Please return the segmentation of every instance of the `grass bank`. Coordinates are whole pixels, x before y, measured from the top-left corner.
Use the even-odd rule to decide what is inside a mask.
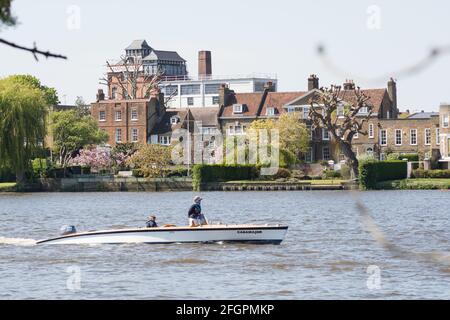
[[[4,183],[0,183],[0,192],[3,191],[11,191],[15,188],[16,184],[15,182],[2,182]]]
[[[404,179],[400,180],[396,180],[386,181],[380,182],[376,184],[376,189],[389,190],[435,190],[450,189],[450,179]]]

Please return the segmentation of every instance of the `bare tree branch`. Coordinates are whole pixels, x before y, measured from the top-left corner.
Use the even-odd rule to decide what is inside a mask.
[[[49,57],[54,58],[63,59],[67,59],[67,57],[59,54],[55,54],[48,51],[42,51],[37,48],[35,43],[33,44],[33,48],[28,48],[0,38],[0,43],[2,43],[11,47],[22,50],[32,53],[36,61],[39,61],[38,56],[39,55],[45,56],[48,60]]]

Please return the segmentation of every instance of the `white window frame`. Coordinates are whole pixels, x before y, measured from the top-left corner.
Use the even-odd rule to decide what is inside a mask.
[[[135,108],[134,107],[131,111],[131,121],[138,121],[138,110]]]
[[[327,128],[322,128],[322,140],[327,141],[331,140],[330,139],[330,134]]]
[[[402,129],[395,129],[395,145],[397,146],[401,146],[403,143],[403,133]],[[398,142],[398,137],[400,138],[400,142]],[[400,136],[396,135],[399,133],[400,133]]]
[[[179,118],[176,116],[172,116],[170,119],[171,126],[172,125],[174,125],[178,123],[179,122]]]
[[[410,129],[410,145],[418,145],[418,130],[416,129]],[[413,142],[413,133],[414,131],[415,143],[413,143]]]
[[[310,106],[303,106],[302,110],[303,112],[303,119],[309,119]]]
[[[440,145],[440,128],[436,128],[436,132],[435,130],[436,136],[436,145]]]
[[[235,114],[239,114],[243,113],[243,105],[241,104],[234,104],[233,107],[233,113]]]
[[[374,137],[374,126],[373,124],[369,124],[369,128],[368,132],[369,130],[368,134],[370,139],[373,139]]]
[[[171,137],[169,136],[160,136],[159,139],[159,144],[166,146],[169,146],[171,143]]]
[[[425,145],[431,145],[432,143],[431,130],[430,128],[426,128],[424,131]]]
[[[449,126],[449,116],[450,115],[447,114],[443,115],[442,127],[444,128],[448,128]]]
[[[101,122],[105,122],[106,120],[106,111],[104,110],[100,110],[99,113],[99,121]]]
[[[387,129],[381,129],[380,132],[380,145],[383,146],[387,146],[388,140],[387,133]],[[384,144],[383,141],[383,132],[384,134]]]
[[[275,108],[273,107],[268,107],[266,110],[266,116],[274,116],[275,114]]]
[[[115,121],[119,122],[122,121],[122,111],[120,110],[115,110]]]
[[[322,159],[325,160],[329,160],[331,159],[331,155],[330,148],[329,146],[323,146],[322,149]],[[328,156],[326,158],[325,155],[325,150],[329,150],[327,152]]]
[[[116,128],[115,133],[115,139],[116,143],[121,143],[122,141],[122,129],[120,128]]]
[[[138,142],[139,138],[138,133],[138,129],[136,128],[132,128],[131,131],[131,141],[134,142]]]

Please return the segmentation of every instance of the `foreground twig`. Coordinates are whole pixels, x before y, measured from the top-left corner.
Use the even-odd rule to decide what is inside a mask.
[[[32,53],[37,62],[38,60],[39,62],[38,55],[46,56],[45,57],[47,58],[52,57],[50,58],[67,59],[67,57],[59,54],[55,54],[48,51],[44,51],[40,50],[37,48],[35,43],[33,44],[33,48],[30,48],[22,46],[0,38],[0,43],[2,43],[11,47],[26,51]]]

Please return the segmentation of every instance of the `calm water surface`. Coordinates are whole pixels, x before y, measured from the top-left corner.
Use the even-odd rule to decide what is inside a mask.
[[[74,224],[81,230],[143,226],[147,215],[156,213],[159,223],[186,224],[186,212],[193,196],[191,192],[171,193],[64,193],[0,194],[0,299],[202,299],[386,299],[450,298],[450,263],[443,259],[434,263],[413,257],[415,253],[439,252],[446,257],[450,257],[449,193],[444,191],[388,191],[358,193],[338,192],[287,192],[203,193],[203,209],[210,219],[230,223],[287,223],[290,228],[285,240],[281,246],[227,245],[113,245],[83,246],[26,246],[17,238],[40,239],[56,235],[63,224]],[[365,204],[380,229],[391,242],[414,254],[405,256],[381,247],[365,229],[355,204],[356,198]],[[374,283],[367,270],[372,264],[380,268],[380,289],[369,289],[367,283]],[[80,273],[80,290],[70,290],[73,278],[78,269]]]

